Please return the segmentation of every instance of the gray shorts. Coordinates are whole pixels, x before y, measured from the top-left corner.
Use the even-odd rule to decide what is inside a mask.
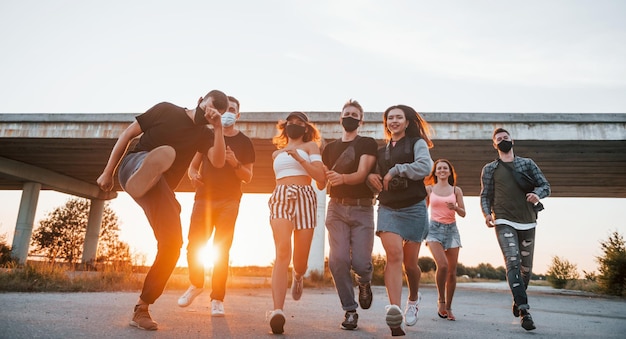
[[[426,237],[428,233],[428,213],[425,201],[423,200],[415,204],[404,208],[394,209],[381,205],[378,206],[377,227],[376,233],[378,236],[380,232],[391,232],[400,235],[405,241],[422,242]]]
[[[452,248],[462,247],[459,232],[457,227],[456,222],[450,224],[446,224],[440,223],[436,221],[431,220],[429,227],[428,235],[425,242],[440,242],[445,250]]]

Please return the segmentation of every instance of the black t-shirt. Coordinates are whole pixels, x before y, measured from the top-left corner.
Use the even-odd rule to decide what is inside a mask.
[[[349,174],[357,171],[361,156],[365,154],[368,155],[376,156],[378,146],[375,140],[369,137],[359,137],[354,142],[354,161],[350,163],[344,168],[335,168],[334,171],[344,174]],[[331,186],[329,194],[334,198],[373,198],[373,193],[364,182],[354,185],[347,185]],[[335,140],[328,144],[324,149],[322,153],[322,159],[327,168],[332,169],[338,160],[339,156],[347,149],[351,142],[343,142],[340,140]]]
[[[168,145],[174,148],[176,152],[176,157],[172,166],[163,175],[171,188],[175,189],[186,172],[191,160],[196,152],[206,153],[213,144],[214,133],[205,125],[196,125],[189,117],[184,108],[166,102],[162,102],[154,106],[144,113],[136,117],[143,133],[135,146],[131,152],[150,151],[155,148],[164,145]]]
[[[235,169],[227,163],[221,168],[215,168],[211,163],[206,155],[204,155],[200,171],[204,185],[198,188],[194,199],[199,200],[204,199],[208,200],[227,199],[234,199],[239,200],[242,195],[241,187],[242,181],[236,176]],[[255,162],[255,151],[251,140],[240,131],[234,137],[224,136],[225,144],[234,152],[236,157],[242,165],[250,164]]]

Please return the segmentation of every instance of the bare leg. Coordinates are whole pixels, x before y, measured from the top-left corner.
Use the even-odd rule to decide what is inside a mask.
[[[275,245],[276,258],[272,272],[272,298],[273,296],[274,309],[283,309],[285,300],[288,282],[288,268],[291,261],[291,236],[293,228],[292,222],[286,219],[272,219],[271,223]]]
[[[457,279],[457,269],[458,257],[460,248],[456,248],[451,248],[446,251],[446,255],[448,263],[448,273],[446,283],[446,308],[448,315],[448,320],[456,320],[452,312],[452,302],[456,287]]]
[[[402,238],[396,234],[388,232],[381,232],[380,236],[382,244],[385,250],[387,262],[386,263],[384,275],[384,279],[390,304],[394,305],[401,306],[402,280],[402,273],[403,253]]]
[[[438,242],[429,242],[428,246],[432,254],[437,266],[436,271],[436,283],[438,295],[438,312],[440,316],[446,315],[446,282],[448,275],[449,270],[448,263],[447,255],[443,248],[442,244]]]
[[[403,248],[403,252],[404,254],[403,259],[404,267],[406,272],[407,280],[409,291],[408,299],[411,301],[418,301],[418,295],[419,285],[421,277],[421,270],[418,265],[418,259],[421,243],[413,242],[405,242]]]

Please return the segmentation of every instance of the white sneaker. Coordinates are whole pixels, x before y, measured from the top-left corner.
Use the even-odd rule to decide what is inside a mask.
[[[396,305],[387,305],[385,308],[386,312],[385,319],[386,323],[390,328],[393,336],[404,336],[405,334],[403,327],[403,318],[401,309]]]
[[[178,300],[178,305],[181,307],[186,307],[190,305],[196,297],[202,293],[203,292],[203,288],[199,288],[194,286],[195,285],[191,285],[188,289]]]
[[[219,300],[212,300],[212,308],[211,313],[212,317],[224,317],[225,315],[224,307],[223,306],[223,302]]]
[[[418,297],[416,301],[414,302],[407,300],[407,302],[404,314],[405,321],[407,326],[411,326],[415,325],[418,319],[418,314],[419,310],[418,307],[421,300],[421,293],[418,292]]]

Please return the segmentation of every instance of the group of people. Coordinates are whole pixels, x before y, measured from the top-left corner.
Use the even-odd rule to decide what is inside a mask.
[[[389,303],[385,308],[385,320],[393,336],[405,335],[404,325],[413,326],[417,322],[421,297],[419,286],[421,274],[418,261],[421,245],[424,241],[431,251],[437,267],[438,316],[448,320],[456,319],[451,309],[456,285],[456,270],[461,242],[455,219],[466,215],[462,189],[456,185],[456,173],[451,162],[445,159],[431,160],[429,149],[433,147],[430,125],[411,107],[404,105],[391,106],[382,114],[386,143],[381,148],[373,138],[359,135],[357,130],[364,124],[364,110],[356,100],[349,100],[342,108],[339,121],[343,129],[342,137],[321,148],[321,134],[305,112],[295,111],[279,122],[273,142],[278,149],[272,154],[276,185],[268,203],[276,255],[271,277],[273,308],[268,314],[271,332],[283,334],[286,320],[284,306],[289,283],[289,267],[291,263],[291,296],[296,301],[302,296],[310,249],[316,224],[317,196],[312,182],[330,195],[325,221],[329,243],[329,266],[344,315],[340,328],[351,331],[358,327],[357,308],[368,309],[372,303],[371,283],[373,272],[372,253],[375,235],[380,238],[386,255],[384,277]],[[199,253],[213,234],[213,246],[220,253],[212,271],[211,296],[211,316],[224,316],[224,301],[230,251],[242,193],[241,184],[252,180],[255,153],[252,143],[236,126],[240,108],[239,100],[215,89],[199,99],[195,110],[163,102],[156,105],[137,117],[119,137],[97,184],[105,191],[111,190],[116,170],[122,188],[143,208],[157,240],[157,256],[146,277],[130,324],[144,330],[156,330],[158,326],[147,309],[161,294],[178,260],[183,242],[180,216],[181,208],[173,193],[186,172],[196,190],[187,246],[190,287],[178,300],[179,307],[187,307],[204,290],[204,268]],[[500,157],[484,167],[482,173],[481,207],[488,227],[494,227],[506,263],[507,279],[513,295],[513,312],[527,331],[535,328],[529,309],[526,291],[531,273],[537,212],[541,207],[540,199],[549,195],[550,187],[538,166],[531,159],[514,156],[512,149],[513,141],[508,131],[498,127],[491,138]],[[401,307],[403,276],[408,284],[408,298],[403,311]],[[131,151],[126,149],[136,136],[140,139]],[[378,205],[376,223],[373,215],[377,199]],[[358,304],[355,293],[355,285],[358,289]]]

